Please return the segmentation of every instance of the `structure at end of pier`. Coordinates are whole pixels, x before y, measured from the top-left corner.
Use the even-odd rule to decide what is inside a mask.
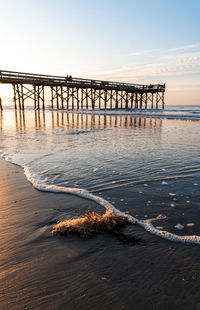
[[[119,109],[164,109],[164,102],[165,84],[154,84],[146,85],[126,83],[87,79],[69,77],[44,75],[7,71],[2,70],[0,73],[0,83],[5,84],[12,84],[14,93],[13,100],[15,109],[25,110],[25,102],[27,99],[32,100],[34,109],[38,109],[47,107],[45,100],[45,89],[50,87],[50,95],[51,101],[50,108],[73,110],[96,109],[102,110]]]

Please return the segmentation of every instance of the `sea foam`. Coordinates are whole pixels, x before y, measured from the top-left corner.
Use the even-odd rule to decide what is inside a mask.
[[[117,116],[115,115],[126,116],[130,116],[150,118],[161,118],[172,119],[193,120],[200,120],[200,110],[196,111],[196,113],[189,110],[185,110],[179,111],[175,110],[147,109],[131,109],[129,110],[106,110],[108,111],[102,110],[79,110],[74,113],[78,114],[103,115]],[[73,113],[73,111],[70,112]]]
[[[118,216],[121,216],[127,219],[130,224],[136,224],[144,228],[148,232],[162,238],[175,242],[187,243],[192,244],[196,244],[200,245],[200,236],[195,235],[187,236],[180,236],[161,229],[161,226],[155,227],[153,224],[154,221],[162,220],[166,219],[164,215],[159,215],[154,218],[144,220],[140,220],[126,213],[119,210],[115,207],[109,202],[105,199],[96,195],[95,195],[84,189],[80,188],[64,187],[55,185],[51,185],[47,184],[43,181],[37,177],[37,175],[33,173],[29,167],[20,165],[24,169],[24,173],[27,179],[37,190],[46,192],[63,193],[74,195],[95,202],[104,208],[108,211]],[[12,161],[11,157],[9,157],[7,153],[4,153],[0,151],[1,157],[10,162],[19,166],[19,164]]]

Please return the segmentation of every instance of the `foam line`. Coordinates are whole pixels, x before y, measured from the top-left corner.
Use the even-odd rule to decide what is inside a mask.
[[[200,120],[200,116],[199,113],[191,115],[192,114],[188,115],[184,114],[185,111],[183,111],[183,114],[178,114],[176,110],[176,113],[170,114],[170,110],[161,110],[163,111],[157,110],[149,110],[151,109],[145,110],[134,110],[125,111],[121,110],[106,110],[108,111],[100,110],[76,110],[78,111],[68,110],[70,111],[62,110],[62,111],[66,113],[82,114],[99,115],[104,115],[117,116],[115,115],[124,116],[135,116],[139,117],[156,118],[176,119],[191,120],[196,120],[196,121]]]
[[[90,200],[95,202],[106,209],[106,210],[123,217],[127,219],[128,222],[132,224],[137,224],[142,227],[147,231],[157,236],[171,241],[191,244],[195,244],[200,245],[200,236],[195,235],[187,236],[179,236],[175,234],[162,230],[157,229],[153,224],[153,221],[160,220],[166,218],[163,216],[158,216],[158,217],[146,220],[140,220],[130,215],[120,211],[116,208],[110,203],[106,200],[98,196],[91,193],[84,189],[78,188],[64,187],[53,185],[49,185],[38,179],[36,175],[32,174],[28,167],[24,167],[24,172],[26,176],[28,181],[38,190],[48,192],[64,193],[69,194],[75,195],[82,198]],[[6,160],[12,162],[8,155],[4,153],[4,154],[0,155]]]
[[[82,198],[90,200],[95,202],[105,208],[106,210],[123,217],[126,218],[129,223],[133,224],[137,224],[144,228],[147,231],[157,236],[171,241],[185,243],[196,244],[200,245],[200,236],[195,235],[189,236],[179,236],[175,234],[162,230],[157,229],[152,222],[158,220],[164,219],[166,217],[160,216],[154,218],[146,220],[140,220],[130,215],[120,211],[116,208],[110,203],[106,200],[83,189],[67,187],[62,187],[54,185],[48,185],[40,181],[35,179],[31,174],[28,168],[24,168],[24,171],[27,178],[33,185],[37,189],[41,191],[54,192],[61,192],[78,196]]]

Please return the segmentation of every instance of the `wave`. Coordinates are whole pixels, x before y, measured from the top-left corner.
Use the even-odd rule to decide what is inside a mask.
[[[187,112],[187,114],[185,110],[180,110],[182,114],[178,113],[180,112],[176,110],[161,110],[153,110],[147,109],[149,110],[106,110],[108,111],[102,110],[84,110],[70,111],[62,110],[62,112],[70,113],[83,114],[97,115],[101,115],[118,116],[116,115],[122,116],[126,115],[133,116],[137,117],[135,116],[150,118],[162,118],[171,119],[196,120],[196,121],[200,120],[200,111],[195,111],[197,112],[191,111]],[[173,113],[169,112],[173,111]]]
[[[131,180],[131,179],[115,181],[115,183],[114,184],[109,182],[110,183],[106,183],[99,185],[93,186],[91,192],[95,192],[100,191],[100,192],[114,189],[118,189],[124,187],[126,187],[132,185],[137,185],[146,183],[150,183],[162,181],[173,180],[189,178],[193,176],[192,174],[187,174],[187,175],[163,177],[158,178],[146,179],[135,181]],[[105,185],[105,187],[102,187],[102,185]]]
[[[79,197],[96,202],[99,205],[103,207],[108,211],[116,215],[121,216],[127,219],[130,224],[136,224],[142,227],[147,231],[157,236],[171,241],[184,243],[195,244],[200,245],[200,236],[194,235],[186,236],[179,236],[175,234],[156,228],[153,224],[154,221],[160,220],[164,220],[166,216],[160,215],[155,218],[144,220],[140,220],[134,217],[119,210],[115,207],[109,202],[103,198],[93,194],[85,189],[79,188],[65,187],[54,185],[49,185],[37,178],[37,175],[31,172],[30,168],[25,166],[21,166],[24,169],[24,173],[27,179],[33,186],[35,188],[40,191],[58,193],[64,193],[78,196]],[[6,160],[14,164],[17,164],[11,160],[7,153],[2,152],[1,156]]]
[[[127,110],[123,109],[115,110],[114,109],[108,110],[97,110],[99,109],[93,110],[77,110],[55,109],[57,108],[51,109],[53,108],[47,106],[47,110],[52,111],[66,113],[84,114],[101,115],[107,115],[114,116],[118,115],[121,116],[126,115],[153,118],[162,118],[171,119],[196,120],[200,120],[200,110],[199,106],[189,106],[192,107],[188,109],[189,105],[184,107],[184,106],[179,105],[181,106],[169,106],[165,107],[165,109],[131,109]],[[6,105],[4,109],[8,110],[13,110],[13,107]],[[33,111],[33,110],[32,106],[26,106],[26,110]],[[70,133],[71,135],[75,134],[79,134],[79,132],[73,132],[75,133]]]

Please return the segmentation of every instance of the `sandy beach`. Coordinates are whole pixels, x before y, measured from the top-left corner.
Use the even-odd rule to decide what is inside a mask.
[[[59,209],[62,214],[66,208],[74,209],[74,217],[79,213],[83,213],[89,208],[99,210],[98,206],[91,202],[69,195],[38,192],[26,179],[22,169],[3,160],[0,160],[1,185],[0,190],[0,230],[1,234],[0,257],[0,297],[0,309],[4,310],[23,309],[46,309],[50,310],[61,309],[146,309],[200,309],[200,301],[199,292],[200,278],[199,247],[194,245],[186,245],[175,243],[150,235],[137,226],[131,227],[127,226],[123,231],[134,235],[143,239],[144,243],[140,245],[123,244],[113,236],[108,234],[100,234],[91,239],[81,239],[75,235],[64,237],[51,235],[51,228],[55,224],[54,215],[54,210]],[[38,210],[43,212],[38,217]]]

